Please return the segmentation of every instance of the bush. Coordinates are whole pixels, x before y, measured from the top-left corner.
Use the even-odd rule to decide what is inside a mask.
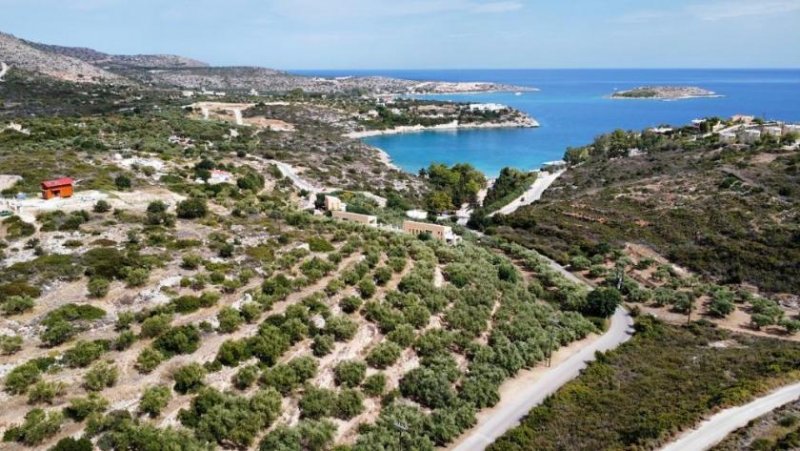
[[[34,301],[31,297],[25,296],[10,296],[0,305],[0,309],[5,316],[11,316],[21,314],[34,308]]]
[[[145,268],[131,268],[127,273],[125,280],[128,287],[139,287],[144,286],[147,282],[149,278],[150,272]]]
[[[37,382],[41,379],[41,371],[35,362],[27,362],[16,367],[7,374],[4,380],[5,391],[13,395],[20,395],[26,393],[29,386]]]
[[[382,373],[377,373],[367,377],[364,381],[362,385],[362,389],[367,396],[374,397],[378,397],[383,395],[386,385],[386,376]]]
[[[190,354],[194,352],[199,348],[200,342],[200,333],[197,327],[193,325],[185,325],[172,328],[160,335],[153,343],[154,348],[163,354],[168,357],[179,354]]]
[[[381,342],[370,351],[366,359],[367,362],[370,366],[375,368],[384,369],[393,364],[400,356],[402,349],[396,344],[392,342]]]
[[[144,391],[139,404],[139,410],[143,413],[147,414],[151,417],[158,417],[165,406],[166,408],[172,397],[172,392],[169,387],[161,386],[151,386]]]
[[[22,347],[23,341],[22,337],[15,335],[0,335],[0,353],[3,355],[12,355],[18,352]]]
[[[365,278],[360,281],[358,285],[358,289],[360,294],[363,299],[369,299],[374,295],[376,291],[376,287],[373,281]]]
[[[353,389],[343,389],[338,395],[336,400],[335,413],[334,411],[336,417],[343,420],[348,420],[362,413],[364,409],[362,394],[358,391]]]
[[[99,340],[90,342],[80,341],[72,348],[66,351],[63,356],[64,363],[70,367],[85,367],[101,357],[109,348],[109,342],[104,340]]]
[[[260,372],[258,367],[254,365],[249,365],[239,369],[233,377],[233,382],[234,386],[240,390],[245,390],[251,387],[258,378]]]
[[[354,313],[359,310],[363,302],[359,297],[353,296],[349,296],[340,300],[339,305],[343,312],[350,314]]]
[[[314,337],[312,345],[312,351],[315,357],[321,357],[326,355],[332,352],[335,342],[334,338],[330,335],[318,335]]]
[[[303,395],[299,402],[299,406],[302,418],[307,418],[318,419],[324,417],[331,416],[336,407],[337,397],[333,391],[308,385],[306,387]]]
[[[197,198],[191,198],[178,203],[176,212],[178,217],[182,219],[193,219],[202,218],[206,216],[208,212],[208,208],[205,200]]]
[[[336,341],[347,341],[352,339],[358,330],[358,324],[354,321],[344,316],[335,316],[327,319],[325,330],[327,334],[333,335]]]
[[[149,347],[142,350],[138,356],[135,367],[140,373],[146,374],[151,372],[165,359],[164,355],[157,350]]]
[[[334,369],[334,378],[337,385],[347,387],[356,387],[360,385],[366,375],[366,364],[359,361],[343,361],[338,363]]]
[[[87,285],[87,288],[90,296],[96,298],[103,298],[108,294],[110,283],[107,279],[101,278],[91,278]]]
[[[223,307],[218,314],[219,325],[218,329],[220,333],[232,333],[239,329],[244,321],[239,311],[231,307]]]
[[[103,200],[98,200],[93,207],[93,211],[96,213],[105,213],[111,210],[111,206],[107,201]]]
[[[39,381],[28,390],[28,403],[30,404],[45,403],[52,404],[55,398],[63,394],[67,386],[62,382],[53,382]]]
[[[54,447],[48,451],[93,451],[94,447],[92,443],[89,439],[84,437],[77,439],[71,437],[67,437],[58,441]]]
[[[114,179],[114,183],[118,190],[123,191],[131,188],[132,184],[131,179],[124,175],[119,175]]]
[[[327,420],[301,420],[296,427],[290,427],[283,425],[277,427],[268,433],[260,443],[259,448],[262,451],[273,451],[277,450],[286,451],[325,451],[331,448],[337,428],[334,424]]]
[[[64,408],[64,414],[75,421],[79,423],[94,413],[102,413],[108,407],[109,403],[106,399],[96,393],[90,393],[87,397],[71,399],[69,405]]]
[[[174,387],[175,391],[185,394],[191,391],[195,391],[203,386],[206,372],[203,366],[197,363],[191,363],[176,370],[173,376],[175,383]]]
[[[118,370],[116,366],[110,363],[101,361],[101,362],[96,363],[84,374],[83,386],[86,390],[93,391],[100,391],[107,387],[113,386],[116,382],[118,377]]]
[[[145,319],[142,324],[140,334],[142,338],[153,338],[158,336],[170,329],[170,326],[172,319],[171,315],[167,314],[158,314]]]
[[[20,425],[11,427],[6,430],[3,437],[3,441],[14,441],[30,446],[38,445],[46,439],[54,435],[60,430],[63,419],[63,415],[59,411],[46,412],[41,409],[34,409],[25,414],[25,421]]]

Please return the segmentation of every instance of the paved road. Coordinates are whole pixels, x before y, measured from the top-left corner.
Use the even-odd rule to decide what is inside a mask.
[[[748,404],[724,410],[716,414],[696,428],[684,434],[675,441],[665,447],[660,451],[694,451],[707,450],[720,442],[729,434],[739,428],[745,426],[748,422],[800,398],[800,383],[796,383],[777,390]]]
[[[624,309],[619,308],[612,318],[609,330],[599,338],[562,363],[548,370],[540,379],[515,394],[514,399],[501,400],[499,411],[476,426],[468,437],[451,449],[455,451],[481,451],[508,430],[512,428],[534,407],[542,403],[546,397],[554,393],[565,384],[578,376],[581,370],[585,368],[588,362],[594,360],[596,351],[606,351],[617,347],[631,338],[630,331],[634,321]]]
[[[531,186],[525,193],[497,211],[489,215],[491,217],[497,214],[507,215],[511,214],[521,207],[532,204],[540,199],[545,191],[566,171],[562,170],[554,173],[544,172],[540,172],[537,178]]]
[[[275,164],[282,174],[285,177],[289,178],[297,188],[313,193],[320,193],[329,192],[330,189],[320,188],[299,176],[290,165],[276,160],[268,160],[267,163],[271,164]]]

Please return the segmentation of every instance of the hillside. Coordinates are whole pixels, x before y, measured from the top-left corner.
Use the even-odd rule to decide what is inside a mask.
[[[128,83],[123,77],[74,57],[36,48],[10,34],[0,33],[0,60],[13,68],[39,73],[60,80],[82,83]]]
[[[71,47],[38,43],[25,40],[20,40],[26,44],[42,51],[78,59],[97,66],[122,67],[155,68],[205,67],[209,65],[203,62],[177,55],[114,55],[83,47]]]
[[[533,246],[565,264],[575,257],[590,257],[609,245],[618,247],[632,242],[649,246],[673,262],[722,283],[754,285],[768,292],[798,293],[800,289],[800,191],[797,187],[800,180],[800,151],[786,145],[797,137],[786,135],[782,141],[768,137],[754,143],[721,143],[718,136],[687,126],[665,135],[651,132],[637,133],[619,131],[600,137],[590,146],[569,151],[566,158],[575,164],[545,195],[542,202],[520,210],[510,217],[498,219],[494,230],[501,235]]]

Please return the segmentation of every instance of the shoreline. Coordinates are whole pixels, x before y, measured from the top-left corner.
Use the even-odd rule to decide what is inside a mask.
[[[449,123],[432,126],[424,126],[420,125],[410,126],[402,126],[384,130],[373,130],[344,133],[345,137],[353,139],[361,139],[370,137],[394,135],[412,133],[465,130],[476,129],[491,129],[514,128],[536,128],[541,125],[534,119],[531,118],[523,122],[482,123],[476,124],[471,123],[467,124],[461,124],[456,121]]]

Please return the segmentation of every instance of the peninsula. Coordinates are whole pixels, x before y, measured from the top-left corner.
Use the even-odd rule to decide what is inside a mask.
[[[665,100],[677,100],[693,98],[710,97],[719,97],[715,92],[698,87],[684,86],[645,86],[627,90],[617,91],[611,95],[611,99],[642,99]]]

